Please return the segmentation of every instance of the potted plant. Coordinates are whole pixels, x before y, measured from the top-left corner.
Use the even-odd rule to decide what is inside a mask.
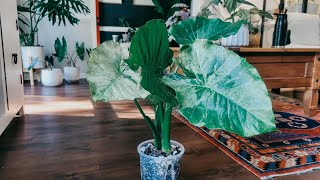
[[[132,40],[129,59],[124,59],[125,55],[119,44],[109,41],[102,44],[91,52],[88,64],[87,76],[93,100],[107,102],[121,100],[133,100],[152,132],[154,139],[143,142],[138,146],[138,152],[140,156],[141,179],[178,179],[180,160],[184,152],[184,147],[179,143],[170,139],[170,131],[171,114],[174,108],[191,123],[197,126],[205,126],[212,129],[221,129],[236,133],[242,136],[251,136],[276,130],[270,97],[263,81],[254,67],[247,63],[245,59],[219,45],[214,44],[211,42],[236,33],[242,25],[241,21],[234,23],[225,22],[219,19],[208,19],[203,16],[179,22],[170,29],[170,33],[178,43],[182,46],[178,64],[183,70],[184,74],[170,73],[166,75],[165,70],[171,66],[173,53],[169,46],[168,33],[163,20],[154,20],[150,21],[136,32]],[[153,120],[145,114],[139,103],[138,98],[148,99],[155,109],[155,119]]]
[[[132,27],[130,27],[129,23],[125,17],[120,18],[118,19],[119,23],[119,25],[123,27],[127,27],[128,28],[127,33],[126,31],[123,35],[122,33],[122,42],[126,43],[131,41],[132,36],[133,36],[136,31],[136,28]]]
[[[23,67],[28,68],[41,68],[45,67],[44,52],[44,47],[39,45],[37,40],[38,40],[39,23],[41,22],[43,18],[48,17],[48,20],[52,22],[52,25],[58,24],[59,26],[62,22],[65,26],[67,21],[72,25],[79,23],[79,19],[75,17],[75,13],[87,14],[91,12],[82,0],[56,0],[52,1],[34,0],[26,0],[22,5],[18,5],[18,16],[20,28],[20,40],[22,45],[21,48]],[[31,59],[40,59],[35,63],[33,64]],[[29,67],[31,62],[33,65],[33,67]]]
[[[234,22],[240,20],[244,22],[243,26],[239,30],[236,34],[222,39],[221,44],[225,46],[249,46],[249,33],[255,34],[258,32],[258,28],[254,27],[252,20],[252,16],[259,15],[260,17],[264,17],[268,18],[273,19],[272,15],[265,11],[259,9],[253,4],[247,1],[243,0],[211,0],[207,6],[203,7],[200,14],[198,15],[207,17],[213,13],[208,9],[211,5],[217,14],[225,21],[229,21]],[[244,4],[245,5],[252,8],[243,8]]]
[[[85,57],[85,51],[86,53],[84,42],[80,43],[76,42],[75,49],[72,53],[68,53],[67,43],[64,36],[62,39],[57,38],[55,41],[54,47],[55,49],[55,53],[53,54],[57,59],[60,64],[64,61],[65,61],[67,66],[63,66],[64,74],[64,78],[67,82],[71,83],[80,81],[80,68],[76,67],[78,59],[79,60],[84,61]]]
[[[48,57],[47,55],[45,58],[46,63],[47,61],[48,68],[46,69],[42,69],[41,72],[41,81],[44,86],[54,87],[57,86],[61,85],[63,82],[63,75],[61,69],[55,69],[53,68],[54,62],[54,57],[52,56]]]

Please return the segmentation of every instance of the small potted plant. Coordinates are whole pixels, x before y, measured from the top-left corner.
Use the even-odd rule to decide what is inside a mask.
[[[258,28],[254,27],[252,21],[252,17],[256,15],[260,15],[258,16],[273,19],[273,16],[267,12],[259,9],[253,4],[247,1],[243,0],[211,0],[208,5],[203,7],[198,15],[201,16],[207,17],[215,13],[222,19],[225,21],[229,21],[234,22],[239,20],[243,21],[243,25],[236,34],[225,38],[222,38],[221,43],[224,46],[248,46],[250,41],[249,35],[250,33],[255,34],[258,32]],[[251,7],[250,9],[246,8],[245,10],[242,6],[244,5]],[[213,7],[214,13],[210,12],[209,7]]]
[[[39,24],[43,18],[48,17],[48,20],[54,25],[57,23],[59,26],[62,22],[65,26],[67,21],[72,25],[78,24],[79,20],[74,13],[86,14],[91,13],[89,9],[82,0],[51,0],[47,1],[31,0],[27,0],[17,7],[18,11],[18,16],[20,28],[19,27],[20,35],[21,49],[23,65],[24,68],[41,68],[45,67],[45,59],[44,47],[38,44],[38,38]],[[38,59],[36,63],[31,61],[35,59]],[[33,66],[29,66],[32,62]]]
[[[46,69],[42,69],[41,72],[41,81],[44,86],[53,87],[60,86],[63,82],[63,75],[61,69],[55,69],[53,68],[54,62],[54,57],[52,56],[48,57],[47,55],[45,58],[45,60],[47,63],[48,68]],[[35,60],[34,63],[36,62]]]
[[[76,66],[78,60],[84,61],[85,57],[85,51],[86,53],[84,42],[80,43],[76,42],[75,49],[72,53],[69,53],[67,43],[64,36],[62,39],[57,38],[55,41],[54,47],[55,49],[55,53],[53,54],[57,59],[60,64],[64,61],[65,61],[67,66],[63,67],[64,73],[64,78],[67,82],[71,83],[78,82],[80,79],[80,68]]]
[[[125,59],[126,55],[120,45],[111,41],[105,42],[91,52],[88,64],[87,76],[93,100],[107,102],[121,100],[133,100],[142,116],[150,128],[154,139],[140,143],[137,150],[140,156],[141,179],[178,179],[180,167],[180,160],[185,150],[182,144],[172,140],[170,134],[171,114],[174,108],[191,123],[197,126],[205,126],[211,129],[223,129],[246,137],[269,132],[275,130],[274,117],[271,101],[264,83],[255,68],[249,64],[235,53],[211,42],[236,33],[242,25],[240,21],[236,23],[225,22],[219,19],[209,19],[202,17],[191,19],[179,22],[171,28],[170,33],[182,47],[178,64],[185,74],[178,74],[174,72],[166,74],[166,70],[172,65],[173,51],[169,48],[168,33],[163,20],[154,20],[150,21],[136,32],[132,40],[129,59]],[[138,98],[148,99],[155,109],[155,119],[153,120],[145,114],[139,103]]]

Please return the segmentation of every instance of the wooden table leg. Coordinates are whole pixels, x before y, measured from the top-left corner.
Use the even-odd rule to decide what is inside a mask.
[[[304,112],[307,116],[311,117],[315,115],[317,110],[318,104],[319,94],[317,89],[307,88],[306,89],[304,93],[303,103],[304,107]]]

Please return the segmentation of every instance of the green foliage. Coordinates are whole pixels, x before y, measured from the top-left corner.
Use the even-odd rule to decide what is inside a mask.
[[[35,41],[38,31],[39,31],[38,26],[43,18],[48,17],[48,20],[52,22],[52,26],[58,23],[59,26],[62,22],[66,26],[67,21],[72,25],[78,24],[79,20],[73,12],[82,14],[86,14],[91,13],[89,9],[82,0],[36,0],[38,1],[30,0],[26,0],[26,2],[22,5],[17,6],[18,13],[18,17],[20,25],[24,25],[27,29],[20,28],[20,41],[23,45],[28,46],[36,46]]]
[[[161,14],[162,15],[164,20],[168,19],[171,15],[172,16],[175,10],[175,9],[171,7],[175,4],[180,3],[180,0],[152,0],[153,4],[154,3],[156,8],[155,8],[157,12]]]
[[[52,54],[56,57],[59,63],[64,62],[62,61],[66,60],[67,65],[70,66],[76,67],[77,60],[79,59],[82,61],[84,61],[85,56],[85,52],[89,52],[91,51],[86,51],[85,46],[83,41],[80,45],[78,44],[80,43],[76,42],[75,49],[70,55],[68,52],[68,48],[67,43],[64,36],[63,36],[61,41],[59,38],[56,39],[54,45],[55,51],[56,52]]]
[[[145,26],[141,27],[135,34],[133,38],[131,43],[130,50],[131,57],[126,61],[132,69],[137,70],[140,66],[141,70],[142,79],[141,83],[142,87],[148,91],[153,95],[159,97],[162,101],[170,104],[174,107],[177,103],[175,96],[174,91],[169,87],[162,82],[162,78],[163,72],[166,68],[172,64],[172,60],[173,54],[172,50],[169,48],[168,33],[163,20],[153,20],[148,22]]]
[[[47,55],[45,58],[45,61],[47,62],[49,69],[50,67],[51,71],[54,65],[54,57],[52,56],[48,57]]]
[[[276,130],[274,122],[274,115],[272,109],[272,105],[265,85],[258,73],[256,69],[235,53],[206,40],[198,40],[192,44],[183,48],[180,55],[181,64],[184,68],[193,73],[195,77],[182,76],[177,74],[171,74],[164,78],[165,83],[175,89],[180,106],[179,111],[183,116],[193,124],[197,126],[205,126],[210,129],[222,129],[247,137]]]
[[[35,57],[31,57],[31,62],[28,67],[28,71],[32,69],[36,64],[38,61],[39,63],[39,57],[33,58]]]
[[[61,63],[63,61],[67,54],[67,43],[64,37],[63,37],[61,42],[59,38],[58,37],[55,41],[54,46],[55,50],[55,54],[54,54],[57,58],[59,63]]]
[[[76,51],[77,55],[79,58],[79,59],[83,61],[84,59],[85,53],[85,49],[84,42],[83,42],[79,45],[78,41],[77,43],[76,41]]]
[[[37,2],[35,6],[35,10],[39,11],[40,16],[43,17],[47,16],[49,21],[51,21],[53,26],[57,21],[58,25],[62,24],[60,23],[62,22],[65,26],[66,24],[66,18],[70,24],[73,25],[78,24],[79,20],[80,19],[76,18],[72,11],[76,12],[74,13],[86,14],[91,13],[89,9],[85,4],[83,0],[41,0]]]
[[[236,133],[243,136],[250,136],[275,130],[274,118],[270,99],[266,88],[261,78],[256,70],[242,58],[232,52],[212,43],[211,41],[237,32],[241,24],[223,23],[219,20],[209,20],[201,18],[196,18],[191,21],[175,25],[171,31],[176,39],[186,45],[182,47],[178,63],[186,74],[182,75],[173,73],[165,76],[164,71],[172,65],[172,52],[169,48],[168,36],[165,25],[162,20],[152,20],[138,30],[132,40],[130,51],[131,57],[123,62],[120,46],[112,42],[103,43],[100,47],[92,51],[89,62],[88,79],[94,100],[110,101],[112,100],[133,99],[137,107],[150,128],[155,139],[154,146],[166,153],[170,153],[170,126],[172,109],[178,104],[179,112],[194,125],[217,129],[222,129]],[[136,98],[147,98],[151,101],[155,111],[155,119],[153,120],[144,113]],[[189,29],[182,32],[182,27]],[[225,35],[220,29],[225,29]],[[191,38],[186,36],[193,34]]]
[[[230,16],[225,20],[232,20],[232,23],[236,21],[236,17],[238,17],[237,20],[243,21],[246,24],[248,24],[250,32],[254,33],[258,31],[258,29],[254,27],[251,21],[251,17],[258,14],[260,17],[264,17],[268,18],[273,19],[272,15],[265,11],[261,10],[260,10],[253,4],[245,0],[223,0],[225,1],[219,0],[211,0],[211,1],[206,7],[202,8],[200,14],[199,12],[199,16],[207,17],[212,14],[210,10],[208,8],[212,5],[213,5],[217,6],[221,4],[229,12]],[[254,7],[250,10],[239,8],[242,4],[248,5]],[[218,11],[217,8],[216,11]]]
[[[87,79],[89,82],[89,86],[92,93],[92,97],[94,101],[102,101],[125,100],[132,100],[136,98],[145,98],[150,94],[142,88],[140,84],[141,79],[141,75],[135,72],[128,67],[124,60],[125,55],[121,48],[119,44],[110,41],[102,44],[97,48],[92,50],[88,63]]]
[[[170,28],[169,32],[173,37],[179,44],[185,45],[193,43],[196,39],[206,39],[214,41],[219,39],[223,37],[228,37],[228,36],[236,34],[238,30],[239,30],[243,23],[242,21],[238,21],[235,23],[225,22],[220,19],[210,19],[203,17],[198,17],[186,20],[180,22],[171,28]]]

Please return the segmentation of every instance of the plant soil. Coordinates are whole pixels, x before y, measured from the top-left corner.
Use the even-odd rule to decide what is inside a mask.
[[[166,157],[178,155],[181,151],[179,146],[171,145],[171,150],[170,154],[167,154],[163,152],[160,150],[156,149],[153,143],[150,143],[146,146],[141,148],[140,151],[147,155],[155,157]]]

